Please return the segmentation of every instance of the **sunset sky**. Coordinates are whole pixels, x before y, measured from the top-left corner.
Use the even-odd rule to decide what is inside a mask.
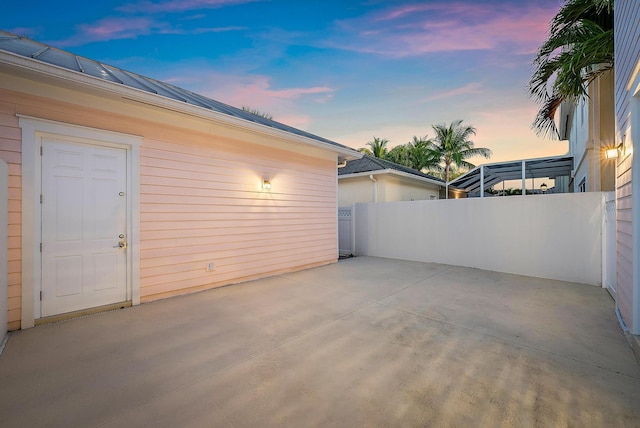
[[[433,136],[431,125],[461,119],[477,128],[476,145],[492,149],[495,155],[487,162],[565,154],[567,143],[538,139],[530,128],[537,106],[526,93],[533,55],[547,33],[548,22],[559,9],[562,0],[468,0],[464,1],[304,0],[108,0],[92,2],[54,1],[17,1],[4,6],[0,19],[0,29],[16,33],[105,63],[171,83],[238,107],[246,106],[270,113],[276,120],[358,149],[375,137],[387,138],[392,146],[409,142],[413,136]]]

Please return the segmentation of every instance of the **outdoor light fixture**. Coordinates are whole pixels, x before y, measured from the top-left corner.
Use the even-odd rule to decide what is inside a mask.
[[[547,187],[546,183],[542,183],[540,186],[541,191],[544,193],[547,191]]]
[[[271,188],[271,184],[269,180],[263,179],[262,186],[262,190],[265,191],[269,191]]]
[[[619,157],[619,153],[621,148],[622,148],[622,144],[619,144],[619,145],[605,150],[605,155],[606,159],[615,159]]]

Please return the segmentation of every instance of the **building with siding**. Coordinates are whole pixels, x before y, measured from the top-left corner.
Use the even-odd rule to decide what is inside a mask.
[[[640,332],[640,194],[640,157],[633,153],[640,150],[640,26],[640,3],[635,0],[618,0],[615,4],[615,113],[616,130],[615,140],[619,153],[616,165],[616,187],[617,261],[617,293],[616,304],[622,320],[632,335],[632,342],[640,352],[639,338]]]
[[[174,86],[87,59],[7,33],[0,33],[0,158],[8,164],[8,236],[7,253],[9,330],[25,328],[65,314],[124,306],[337,261],[337,164],[361,156],[358,152],[331,141],[243,111]]]
[[[444,181],[432,176],[390,161],[366,155],[361,158],[348,161],[345,166],[338,169],[338,182],[339,206],[344,207],[357,203],[378,202],[384,202],[439,199],[439,193],[444,191],[445,185]]]
[[[560,108],[559,117],[559,139],[568,140],[569,153],[574,159],[574,169],[568,184],[572,192],[588,192],[613,191],[615,186],[615,162],[606,158],[605,150],[614,146],[614,83],[613,72],[609,71],[591,82],[587,89],[588,98],[575,102],[571,100],[564,101]]]

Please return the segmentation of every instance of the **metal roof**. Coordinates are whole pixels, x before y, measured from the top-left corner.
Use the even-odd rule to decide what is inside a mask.
[[[518,180],[523,178],[523,165],[524,169],[525,178],[537,178],[548,177],[552,178],[562,176],[570,176],[573,166],[573,156],[559,156],[524,160],[518,160],[482,165],[477,167],[465,174],[449,182],[448,185],[467,192],[479,192],[481,185],[481,169],[483,170],[484,182],[484,190],[503,181],[510,180]]]
[[[388,170],[392,170],[439,182],[444,185],[443,180],[417,170],[389,161],[384,159],[378,158],[368,155],[364,155],[362,158],[348,161],[344,167],[338,169],[338,175],[342,176],[350,174],[354,174],[379,171]]]
[[[168,98],[213,111],[231,116],[304,137],[342,149],[353,150],[341,144],[243,110],[166,83],[93,60],[79,56],[66,51],[6,32],[0,30],[0,50],[8,52],[26,58],[51,65],[106,81],[143,91],[162,97]]]

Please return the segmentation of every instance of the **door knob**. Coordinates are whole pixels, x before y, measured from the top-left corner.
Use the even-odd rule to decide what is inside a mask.
[[[113,247],[116,248],[125,249],[127,247],[127,243],[124,239],[123,241],[119,241],[117,245]]]

